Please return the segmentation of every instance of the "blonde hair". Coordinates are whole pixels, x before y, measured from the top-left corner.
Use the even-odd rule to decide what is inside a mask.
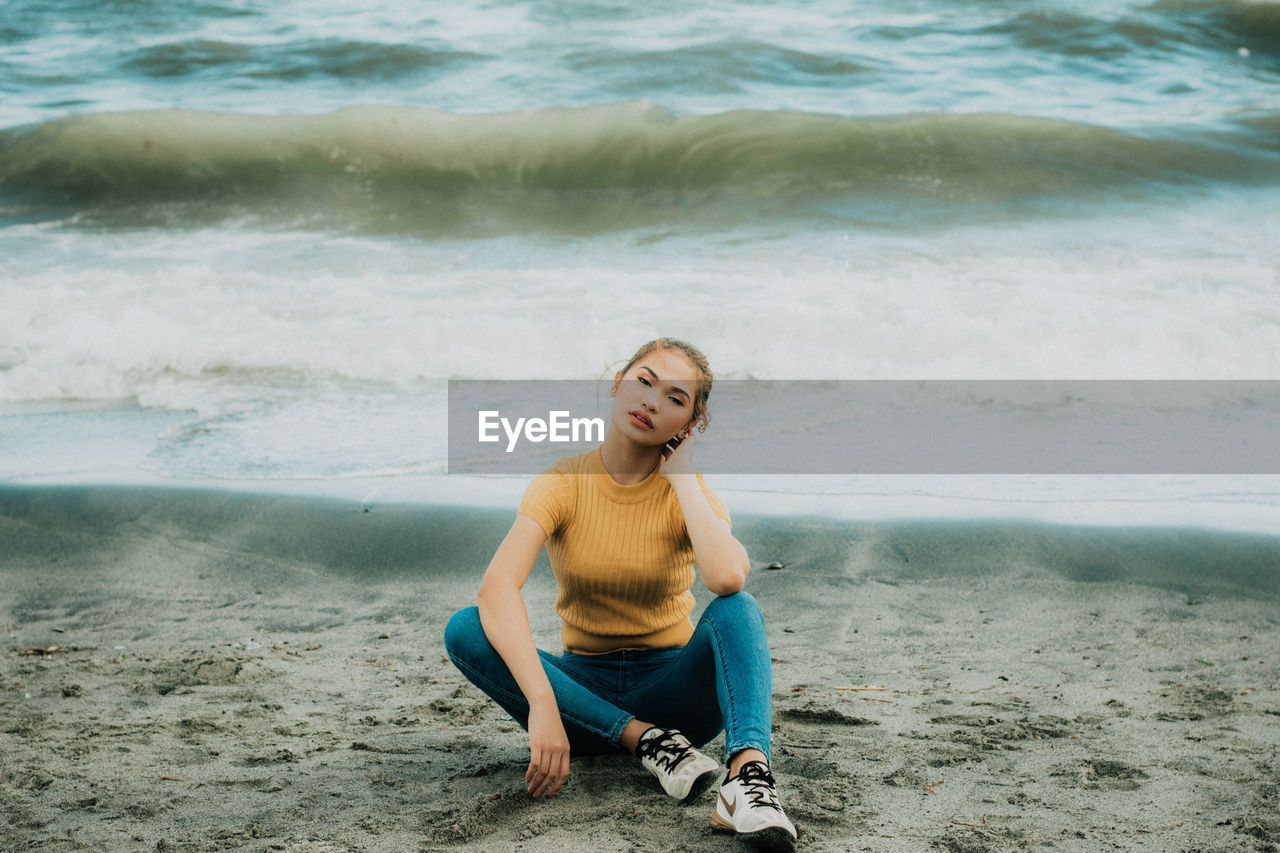
[[[709,425],[710,417],[707,404],[714,379],[707,357],[697,348],[686,342],[672,338],[660,337],[646,343],[639,348],[620,372],[624,376],[638,362],[652,353],[660,351],[674,351],[684,355],[691,363],[699,375],[698,387],[695,392],[691,418],[699,432],[705,432]]]

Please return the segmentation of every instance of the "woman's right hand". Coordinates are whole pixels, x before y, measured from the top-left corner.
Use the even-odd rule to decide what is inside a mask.
[[[531,706],[528,721],[528,730],[531,758],[525,779],[528,784],[528,792],[534,797],[540,797],[544,792],[549,796],[554,796],[564,784],[569,774],[570,752],[569,742],[557,706],[548,707],[542,706]]]

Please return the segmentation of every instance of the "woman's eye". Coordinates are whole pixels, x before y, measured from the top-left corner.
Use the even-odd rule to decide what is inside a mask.
[[[651,383],[644,377],[642,376],[637,379],[646,386],[650,386]]]
[[[684,403],[683,399],[676,397],[672,396],[672,397],[667,398],[677,405],[683,407]]]

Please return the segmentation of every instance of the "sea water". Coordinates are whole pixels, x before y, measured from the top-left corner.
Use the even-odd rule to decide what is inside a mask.
[[[638,344],[660,334],[688,339],[706,350],[719,377],[731,379],[1280,379],[1280,4],[1258,0],[1125,2],[838,2],[748,3],[494,2],[446,5],[332,2],[9,0],[0,24],[0,480],[15,483],[150,482],[304,491],[362,499],[515,504],[526,478],[447,473],[447,379],[593,379],[610,375]],[[1082,523],[1170,523],[1280,531],[1280,479],[1261,475],[929,475],[729,476],[715,481],[734,510],[849,516],[1013,516]]]

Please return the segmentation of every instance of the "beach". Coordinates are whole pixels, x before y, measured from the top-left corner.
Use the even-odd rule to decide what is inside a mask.
[[[520,729],[445,660],[441,633],[450,614],[473,601],[480,575],[511,520],[511,511],[159,488],[9,486],[0,491],[0,740],[4,848],[9,850],[734,851],[741,844],[710,829],[714,795],[678,804],[629,755],[578,758],[559,797],[534,801],[523,789],[528,744]],[[1160,527],[1101,528],[990,520],[865,522],[807,517],[741,516],[734,524],[754,563],[747,587],[764,609],[774,663],[774,763],[782,799],[805,851],[1277,850],[1280,838],[1280,537]],[[525,590],[536,639],[543,648],[558,648],[553,583],[543,556]]]
[[[712,798],[678,805],[627,755],[579,759],[555,800],[525,795],[526,736],[444,659],[443,626],[469,603],[534,468],[489,464],[474,410],[451,400],[451,388],[475,381],[607,383],[642,343],[664,335],[696,344],[715,370],[710,429],[696,459],[747,547],[774,657],[774,770],[803,851],[1280,851],[1280,460],[1280,313],[1280,4],[1253,0],[990,3],[558,3],[411,4],[362,0],[86,4],[9,0],[0,32],[0,714],[0,851],[166,850],[415,851],[736,851],[739,842],[711,831]],[[525,589],[539,645],[558,647],[553,581],[544,557]],[[877,383],[948,384],[931,402],[863,393]],[[532,394],[539,407],[503,416],[550,419],[570,406]],[[970,382],[1031,383],[1027,396]],[[808,383],[839,383],[818,395],[790,394]],[[1155,394],[1145,382],[1203,384]]]

